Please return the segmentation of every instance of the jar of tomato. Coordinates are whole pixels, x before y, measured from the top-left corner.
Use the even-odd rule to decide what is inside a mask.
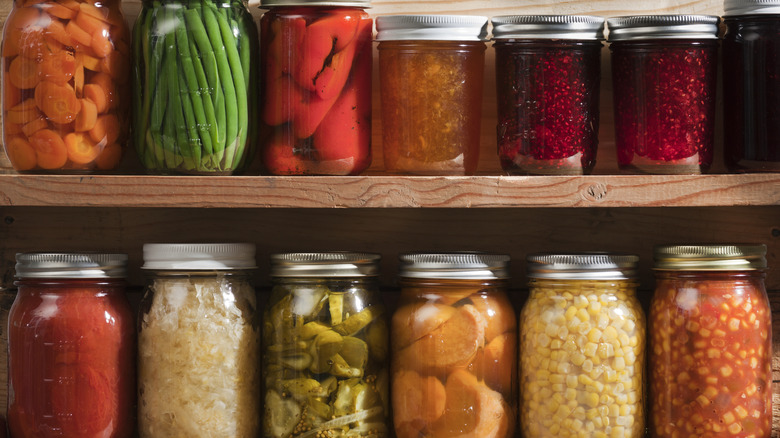
[[[125,294],[126,254],[68,253],[23,253],[16,256],[17,295],[8,317],[8,372],[9,394],[7,418],[11,436],[18,438],[42,437],[130,438],[134,430],[135,372],[134,354],[135,350],[134,318]]]
[[[644,314],[636,295],[636,271],[638,258],[633,255],[601,253],[571,253],[567,254],[535,254],[528,256],[528,268],[530,295],[520,315],[520,406],[522,431],[527,438],[570,436],[586,431],[588,436],[639,438],[644,436],[644,378],[645,324]]]
[[[509,174],[570,175],[589,174],[594,167],[598,142],[600,73],[604,18],[589,16],[505,16],[492,18],[494,47],[496,54],[496,81],[498,112],[498,153],[503,170]]]
[[[31,1],[14,0],[14,6],[5,24],[2,48],[2,95],[3,145],[14,169],[21,172],[81,173],[112,170],[117,167],[123,154],[127,127],[127,113],[130,70],[130,44],[128,31],[121,12],[119,0],[100,1],[69,0]]]
[[[696,15],[653,15],[611,18],[607,20],[612,61],[612,72],[617,154],[619,170],[629,173],[671,174],[698,174],[706,172],[711,165],[713,156],[719,17]]]
[[[487,18],[476,16],[423,15],[416,16],[401,15],[377,17],[377,37],[378,45],[384,164],[387,172],[424,175],[472,175],[476,170],[479,160],[482,96]]]
[[[391,363],[392,401],[395,431],[398,438],[468,436],[484,438],[504,438],[513,436],[516,419],[517,327],[514,309],[506,294],[509,256],[478,253],[412,253],[401,256],[400,280],[402,288],[398,306],[391,321]]]
[[[762,245],[685,245],[681,246],[662,246],[655,249],[656,290],[651,304],[649,320],[650,341],[649,356],[651,410],[650,425],[653,437],[675,437],[681,435],[721,437],[770,437],[772,421],[772,369],[771,312],[764,284],[766,246]]]
[[[275,175],[357,175],[371,164],[371,145],[372,41],[373,21],[365,11],[370,5],[370,0],[262,0],[261,7],[270,9],[261,18],[261,64],[263,68],[260,84],[263,105],[260,138],[263,166],[266,172]]]

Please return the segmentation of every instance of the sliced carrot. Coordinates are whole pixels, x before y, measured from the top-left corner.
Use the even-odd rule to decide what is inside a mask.
[[[421,376],[414,371],[406,370],[401,370],[394,376],[392,385],[394,422],[399,425],[405,423],[409,423],[416,426],[428,427],[444,414],[446,396],[444,386],[438,378],[431,376]]]
[[[130,66],[128,57],[120,52],[112,50],[106,57],[101,59],[101,71],[106,73],[115,79],[118,84],[126,84],[129,78],[129,70]]]
[[[116,143],[112,143],[105,146],[102,151],[98,156],[95,161],[97,168],[101,170],[111,170],[117,167],[121,159],[123,152],[122,147]]]
[[[434,424],[434,436],[464,436],[484,438],[501,438],[505,435],[498,435],[507,430],[506,424],[509,413],[505,409],[505,404],[501,395],[477,380],[475,376],[465,370],[459,369],[449,375],[445,384],[446,399],[445,408],[445,414]]]
[[[57,4],[58,3],[63,6],[74,11],[75,12],[79,12],[80,8],[81,2],[80,2],[76,0],[57,0]]]
[[[99,86],[103,91],[106,98],[107,106],[110,109],[115,108],[119,102],[116,86],[112,77],[105,73],[97,73],[88,80],[89,83]],[[96,103],[99,101],[92,100]]]
[[[4,134],[7,136],[23,134],[23,124],[11,123],[6,119],[3,123]]]
[[[66,31],[70,34],[74,41],[85,46],[91,46],[91,35],[83,29],[77,24],[75,20],[70,20],[66,26]]]
[[[22,94],[20,89],[12,84],[10,80],[10,75],[4,75],[3,103],[3,109],[9,109],[15,106],[21,102],[22,98]]]
[[[398,351],[406,347],[419,339],[435,330],[445,322],[452,317],[456,310],[454,307],[421,301],[407,304],[397,309],[392,318],[392,347],[393,351]]]
[[[22,125],[26,124],[41,116],[41,114],[34,99],[30,98],[15,106],[8,110],[5,116],[5,121]]]
[[[72,52],[65,50],[52,50],[46,53],[46,54],[38,65],[39,79],[45,81],[49,81],[59,85],[64,85],[72,79],[76,69],[76,61]]]
[[[106,8],[99,8],[92,4],[86,2],[80,3],[80,13],[84,13],[88,15],[105,23],[111,24],[108,17],[108,12]]]
[[[45,118],[39,117],[26,124],[21,128],[26,137],[30,137],[39,130],[44,129],[49,125]]]
[[[516,319],[512,304],[506,296],[487,293],[476,293],[469,297],[475,308],[480,312],[487,323],[485,331],[486,343],[490,342],[497,336],[506,332],[514,332],[516,329]]]
[[[32,169],[36,167],[37,161],[35,149],[32,147],[28,141],[20,137],[12,137],[5,145],[8,157],[15,170],[20,171],[24,171]]]
[[[65,46],[71,46],[75,43],[66,30],[65,26],[61,21],[53,20],[50,24],[44,31],[48,38],[52,39],[60,43]],[[66,7],[62,9],[68,10]]]
[[[81,105],[81,110],[75,120],[74,129],[78,132],[82,132],[89,131],[95,127],[98,117],[98,112],[97,107],[93,101],[86,99],[80,99]]]
[[[105,93],[105,92],[101,86],[96,84],[86,84],[83,88],[83,94],[85,98],[95,103],[96,107],[98,113],[102,114],[108,110],[108,98]]]
[[[90,138],[96,142],[104,145],[114,143],[117,141],[121,133],[121,127],[118,118],[115,114],[100,115],[93,129],[89,131]]]
[[[73,19],[76,15],[76,11],[60,4],[56,2],[50,2],[47,2],[43,5],[43,9],[49,14],[60,19],[67,20]]]
[[[105,58],[106,57],[113,52],[114,48],[112,43],[109,37],[108,31],[102,30],[96,30],[92,35],[92,48],[96,55],[101,58]]]
[[[76,60],[76,66],[75,71],[73,76],[74,82],[74,86],[77,96],[78,97],[82,96],[84,87],[85,75],[83,63],[82,59],[77,55]]]
[[[94,35],[97,31],[108,33],[109,25],[101,20],[89,14],[84,12],[83,8],[77,15],[75,20],[77,25],[86,32],[91,35]],[[82,3],[82,6],[86,4],[87,3]]]
[[[36,152],[38,166],[44,169],[55,169],[62,168],[67,163],[68,157],[68,151],[62,138],[54,131],[48,129],[44,129],[37,132],[29,139],[30,143]]]
[[[18,56],[11,62],[8,73],[12,84],[20,89],[30,89],[35,87],[39,83],[38,67],[37,63],[33,60],[20,56]]]
[[[485,383],[493,389],[503,394],[505,398],[511,397],[516,383],[517,376],[516,372],[517,358],[517,340],[515,332],[507,332],[496,337],[484,347],[484,368],[487,372],[484,373]]]
[[[35,94],[35,100],[41,109],[52,122],[60,124],[65,124],[73,122],[81,109],[81,105],[72,87],[68,85],[60,85],[47,81],[43,81],[36,87]]]
[[[69,133],[64,138],[64,142],[67,149],[68,157],[69,160],[77,164],[85,164],[93,162],[99,155],[102,149],[85,133]]]
[[[101,66],[100,59],[96,57],[94,57],[82,52],[79,52],[82,62],[83,66],[90,71],[97,72],[101,70]]]

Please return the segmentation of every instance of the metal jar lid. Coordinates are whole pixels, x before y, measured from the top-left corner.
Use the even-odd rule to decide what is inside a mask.
[[[405,278],[432,279],[486,280],[497,279],[509,279],[508,264],[511,258],[507,255],[482,253],[476,252],[453,252],[451,253],[412,253],[402,254],[399,258],[401,262],[399,276]]]
[[[371,4],[370,0],[260,0],[260,8],[288,6],[335,7],[346,7],[369,8]]]
[[[654,250],[655,270],[684,271],[738,271],[767,269],[767,263],[766,258],[767,246],[762,244],[755,245],[751,244],[696,244],[692,245],[677,245],[657,246]]]
[[[15,277],[24,279],[29,278],[64,278],[68,279],[109,278],[125,278],[128,258],[127,254],[101,253],[17,253],[16,258]]]
[[[422,40],[453,41],[485,41],[487,37],[487,30],[488,18],[483,16],[453,15],[393,15],[377,17],[376,21],[377,33],[376,41]]]
[[[717,39],[719,30],[718,25],[720,19],[716,16],[702,15],[648,15],[644,16],[632,16],[609,18],[607,24],[609,31],[608,41],[620,41],[654,39]]]
[[[514,16],[499,16],[491,19],[493,30],[493,39],[555,39],[578,40],[603,40],[605,19],[601,17],[578,15],[516,15]]]
[[[256,268],[255,254],[256,249],[254,244],[246,243],[207,243],[203,244],[144,244],[143,249],[144,264],[141,269],[150,270],[208,271],[215,270],[242,270]]]
[[[379,272],[379,261],[381,257],[379,254],[358,252],[348,252],[303,253],[291,253],[275,254],[271,256],[271,277],[360,277],[377,276]]]
[[[724,0],[724,16],[752,15],[775,14],[780,14],[780,0]]]
[[[630,254],[595,252],[584,252],[580,253],[538,253],[527,256],[528,268],[528,277],[538,279],[573,280],[631,280],[637,277],[638,256]]]

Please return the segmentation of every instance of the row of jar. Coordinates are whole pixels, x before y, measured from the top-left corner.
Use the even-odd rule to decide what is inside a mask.
[[[271,9],[261,18],[260,63],[256,62],[256,26],[242,1],[184,0],[145,3],[130,37],[116,0],[17,0],[5,26],[2,55],[3,143],[12,164],[17,171],[52,172],[106,171],[117,168],[129,139],[147,172],[166,174],[229,174],[244,170],[257,154],[266,173],[277,175],[345,175],[362,173],[371,164],[372,20],[365,11],[368,1],[301,2],[285,0],[265,0],[262,7]],[[600,59],[605,19],[587,16],[507,16],[492,18],[496,55],[498,157],[508,174],[588,174],[595,166],[599,121]],[[479,156],[484,54],[488,20],[485,16],[382,16],[377,19],[384,167],[393,174],[459,175],[475,173]],[[712,16],[672,15],[623,17],[609,20],[618,166],[625,172],[693,174],[707,171],[713,160],[719,18]],[[777,52],[780,0],[725,0],[728,31],[724,40],[725,162],[732,171],[780,171],[777,76],[780,70]],[[132,136],[126,118],[132,106]]]
[[[401,294],[391,317],[377,294],[378,255],[359,253],[291,253],[272,256],[271,273],[275,282],[262,318],[248,275],[256,263],[253,244],[145,244],[143,269],[150,273],[136,326],[123,291],[126,255],[18,253],[16,271],[18,294],[9,316],[9,424],[12,438],[76,436],[83,438],[129,437],[136,425],[133,412],[136,396],[139,437],[292,437],[391,436],[391,429],[398,438],[467,436],[495,438],[512,437],[519,428],[525,437],[644,437],[646,387],[649,383],[648,424],[653,437],[770,437],[771,428],[771,313],[763,282],[766,246],[760,245],[663,246],[655,249],[657,284],[647,323],[636,295],[636,255],[600,253],[535,254],[528,257],[530,295],[517,319],[506,292],[508,256],[479,253],[411,253],[400,256]]]

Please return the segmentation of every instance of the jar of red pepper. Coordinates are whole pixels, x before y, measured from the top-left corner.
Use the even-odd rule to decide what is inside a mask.
[[[135,341],[134,317],[124,293],[127,256],[123,254],[59,253],[26,253],[16,255],[17,296],[9,313],[8,340],[8,370],[9,386],[8,423],[11,436],[18,438],[46,437],[117,438],[130,437],[134,429],[135,371],[134,361]]]
[[[728,28],[723,41],[724,117],[729,122],[724,124],[725,164],[731,172],[780,172],[780,0],[726,0],[724,4],[725,14],[724,22]]]
[[[600,66],[604,18],[587,16],[505,16],[492,18],[494,46],[496,53],[496,81],[498,112],[497,138],[499,156],[503,170],[510,174],[571,175],[590,173],[595,164],[598,141],[599,114]]]
[[[649,319],[649,357],[651,410],[650,423],[653,437],[697,436],[722,437],[770,437],[772,418],[771,400],[772,394],[772,347],[771,312],[764,284],[766,246],[762,245],[682,245],[655,248],[656,291],[651,304]]]
[[[699,174],[707,171],[712,163],[713,152],[719,18],[714,16],[692,15],[655,15],[608,18],[609,38],[612,55],[612,71],[617,155],[620,170],[631,173],[672,174]]]
[[[356,175],[371,164],[372,25],[373,21],[364,10],[371,5],[369,0],[262,0],[262,7],[271,9],[261,19],[261,89],[262,101],[261,145],[263,165],[266,172],[276,175]]]

